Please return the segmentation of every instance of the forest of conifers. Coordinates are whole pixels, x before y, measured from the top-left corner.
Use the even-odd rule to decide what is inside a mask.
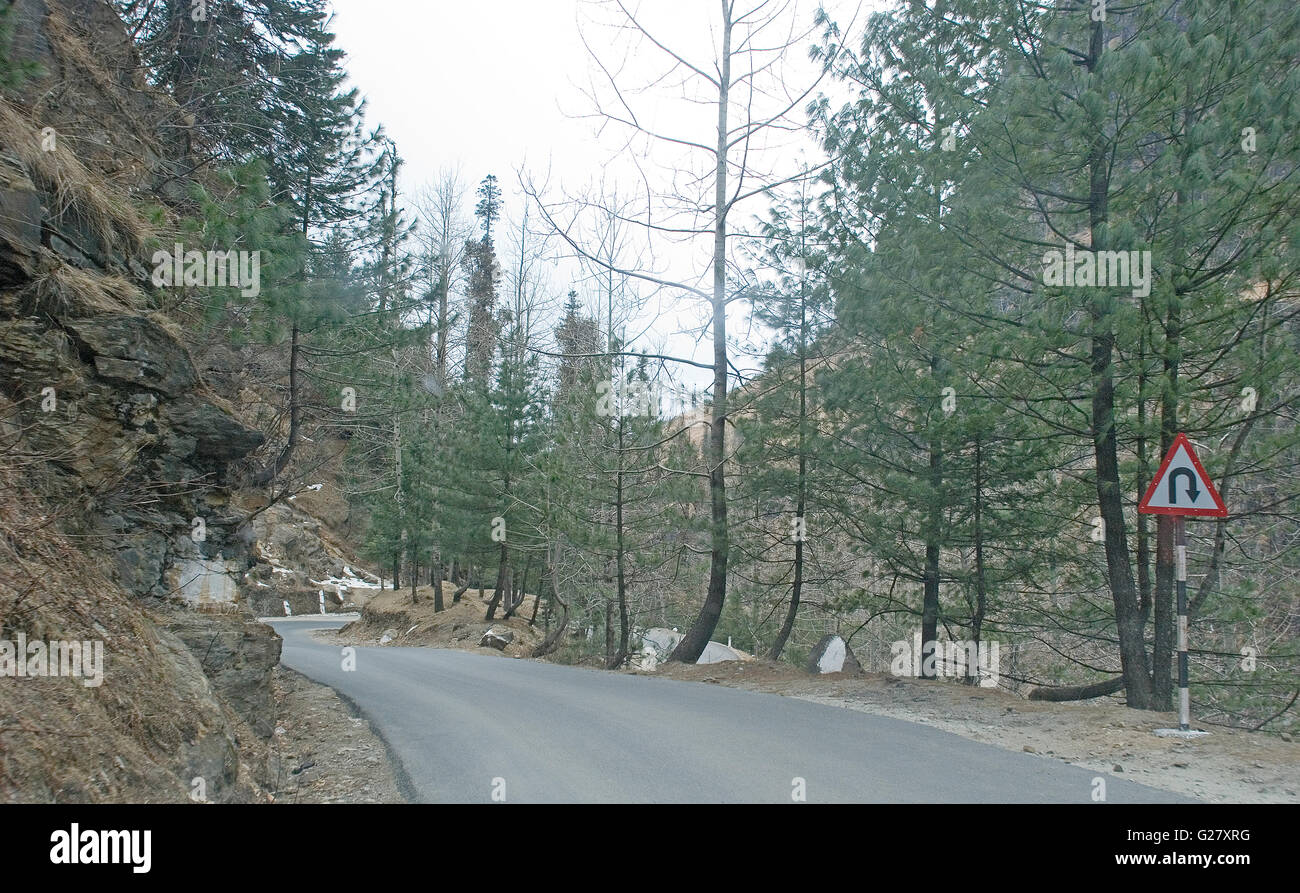
[[[1002,685],[1064,699],[1115,694],[1137,708],[1170,709],[1176,687],[1173,522],[1135,509],[1175,435],[1185,432],[1230,511],[1226,518],[1188,521],[1192,699],[1201,721],[1286,728],[1300,688],[1300,427],[1300,227],[1300,7],[1280,1],[900,0],[846,22],[784,4],[716,0],[713,59],[680,54],[621,2],[595,4],[589,43],[593,53],[633,51],[683,86],[653,98],[611,64],[590,98],[631,156],[672,141],[683,175],[564,193],[526,171],[455,170],[411,188],[397,144],[371,122],[333,38],[327,0],[212,0],[196,21],[190,0],[116,0],[150,83],[173,97],[200,172],[164,247],[261,250],[260,292],[213,288],[159,290],[157,308],[182,324],[191,339],[237,349],[253,381],[239,410],[269,436],[245,480],[282,497],[332,474],[352,502],[354,545],[389,581],[493,588],[492,612],[509,611],[519,593],[540,594],[545,654],[619,667],[650,626],[683,630],[675,658],[693,661],[711,638],[766,657],[802,662],[823,634],[839,631],[869,669],[887,670],[893,640],[998,641]],[[667,352],[646,333],[659,301],[671,300],[702,341],[697,355]],[[636,103],[706,103],[707,126],[695,133],[657,132]],[[628,48],[602,43],[609,22]]]

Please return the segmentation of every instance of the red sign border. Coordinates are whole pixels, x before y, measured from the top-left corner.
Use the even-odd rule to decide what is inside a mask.
[[[1138,507],[1138,513],[1184,516],[1217,517],[1227,517],[1229,513],[1210,476],[1206,473],[1186,435],[1179,432],[1158,470],[1153,477]],[[1176,507],[1150,507],[1148,503],[1169,466],[1180,445],[1184,447],[1195,469],[1217,506],[1215,509],[1183,509]]]

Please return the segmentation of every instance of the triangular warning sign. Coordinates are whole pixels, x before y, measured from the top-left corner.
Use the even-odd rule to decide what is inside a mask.
[[[1185,435],[1179,433],[1153,479],[1138,507],[1138,512],[1172,515],[1227,517],[1227,509]]]

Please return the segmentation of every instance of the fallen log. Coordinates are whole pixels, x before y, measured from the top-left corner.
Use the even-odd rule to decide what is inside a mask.
[[[1089,699],[1116,693],[1124,689],[1124,676],[1120,675],[1108,680],[1084,685],[1066,686],[1035,686],[1027,695],[1027,700],[1050,701],[1069,701]]]

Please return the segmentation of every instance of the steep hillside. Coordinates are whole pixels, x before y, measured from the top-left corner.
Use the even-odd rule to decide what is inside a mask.
[[[263,440],[205,385],[175,325],[150,305],[142,256],[151,237],[164,236],[169,207],[183,201],[187,172],[198,166],[186,153],[182,115],[171,100],[147,88],[126,33],[108,5],[97,0],[34,0],[13,6],[11,57],[35,62],[40,70],[0,102],[0,623],[0,671],[24,658],[15,643],[102,642],[102,685],[87,677],[44,675],[38,663],[0,678],[0,798],[7,800],[219,800],[260,798],[266,745],[275,727],[269,676],[279,657],[279,637],[238,610],[236,583],[249,564],[252,533],[231,505],[227,469]]]

